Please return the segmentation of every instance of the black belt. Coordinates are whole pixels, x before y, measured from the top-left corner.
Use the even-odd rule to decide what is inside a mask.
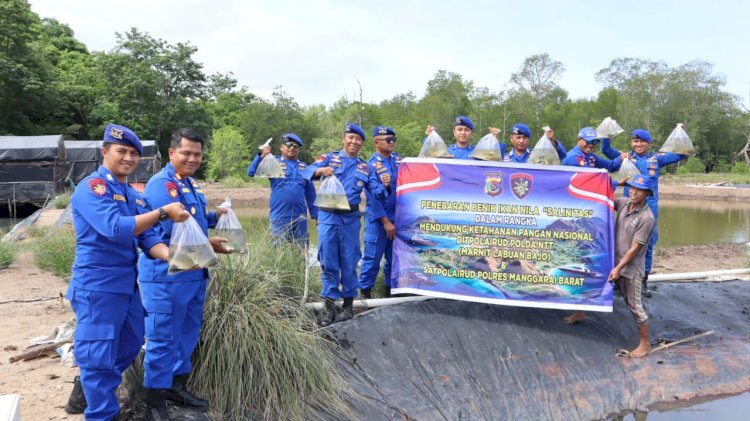
[[[359,211],[359,204],[355,204],[357,205],[350,205],[350,210],[346,210],[334,208],[319,207],[319,210],[325,211],[330,213],[339,214],[352,214]]]

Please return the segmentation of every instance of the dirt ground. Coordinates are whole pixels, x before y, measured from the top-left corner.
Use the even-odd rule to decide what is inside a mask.
[[[17,394],[21,396],[21,413],[24,420],[53,420],[58,419],[83,420],[83,416],[69,416],[62,410],[72,388],[72,380],[79,370],[61,365],[59,358],[45,357],[29,361],[10,363],[9,358],[22,352],[32,338],[47,335],[57,327],[74,316],[68,302],[61,298],[67,289],[67,282],[37,267],[34,261],[31,251],[27,249],[23,251],[9,268],[0,271],[0,367],[0,394]],[[675,273],[748,267],[750,260],[747,246],[743,244],[710,244],[698,246],[690,246],[657,250],[654,273]],[[205,189],[211,205],[217,205],[227,196],[231,196],[236,206],[266,208],[270,189],[221,189],[214,185],[205,185]],[[662,189],[661,197],[676,199],[681,197],[714,199],[715,191],[709,188],[665,185]],[[723,200],[742,200],[747,192],[734,192],[722,189],[725,195]]]

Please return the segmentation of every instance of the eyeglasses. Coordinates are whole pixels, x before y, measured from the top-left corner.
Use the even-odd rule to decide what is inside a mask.
[[[300,145],[298,143],[291,141],[284,143],[284,147],[285,146],[290,149],[299,149],[300,147]]]
[[[381,139],[390,144],[391,143],[395,143],[397,139],[395,136],[389,136]]]
[[[596,139],[588,140],[584,139],[588,145],[589,144],[590,144],[595,146],[600,144],[600,139]]]

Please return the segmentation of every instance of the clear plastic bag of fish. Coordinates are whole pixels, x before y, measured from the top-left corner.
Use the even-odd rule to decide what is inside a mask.
[[[492,134],[490,133],[481,138],[472,152],[469,157],[474,159],[488,161],[502,161],[502,155],[498,139]]]
[[[427,137],[424,142],[419,154],[418,157],[423,158],[451,158],[452,156],[449,152],[447,146],[441,136],[434,129]]]
[[[228,211],[219,217],[216,227],[217,232],[217,236],[229,239],[223,244],[224,248],[233,253],[245,254],[248,250],[246,236],[241,224],[235,213],[233,211],[231,205],[231,198],[227,197],[225,201],[217,207]]]
[[[327,177],[322,181],[314,204],[321,208],[345,210],[351,210],[344,187],[335,175],[331,175],[330,177]]]
[[[530,154],[527,162],[529,163],[547,165],[560,165],[561,162],[558,154],[550,139],[545,136],[542,136],[533,148]]]
[[[175,222],[173,226],[172,233],[170,239],[168,269],[168,273],[172,274],[184,271],[202,268],[214,268],[218,267],[218,259],[206,235],[202,232],[201,228],[193,217],[189,217],[185,222]]]
[[[640,171],[630,159],[624,159],[621,166],[619,170],[612,174],[612,176],[614,179],[619,181],[627,179],[631,179],[636,176],[641,174]]]
[[[596,129],[597,135],[601,138],[612,138],[619,134],[624,132],[624,130],[615,120],[610,117],[606,117],[602,122]]]
[[[255,173],[255,177],[270,178],[285,178],[285,173],[278,160],[270,153],[262,159]]]
[[[682,123],[679,123],[671,133],[659,151],[660,152],[667,152],[685,155],[695,155],[695,150],[692,142],[685,130]]]

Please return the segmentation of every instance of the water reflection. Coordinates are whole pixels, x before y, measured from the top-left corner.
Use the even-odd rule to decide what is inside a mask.
[[[738,203],[706,201],[696,201],[690,202],[670,200],[660,200],[659,217],[659,247],[669,247],[687,245],[714,243],[738,243],[750,241],[750,204]]]
[[[660,410],[653,410],[647,414],[629,414],[621,419],[625,421],[641,420],[656,421],[702,421],[708,419],[720,420],[724,421],[747,420],[750,413],[750,394],[746,393],[721,399],[708,401],[685,407]]]

